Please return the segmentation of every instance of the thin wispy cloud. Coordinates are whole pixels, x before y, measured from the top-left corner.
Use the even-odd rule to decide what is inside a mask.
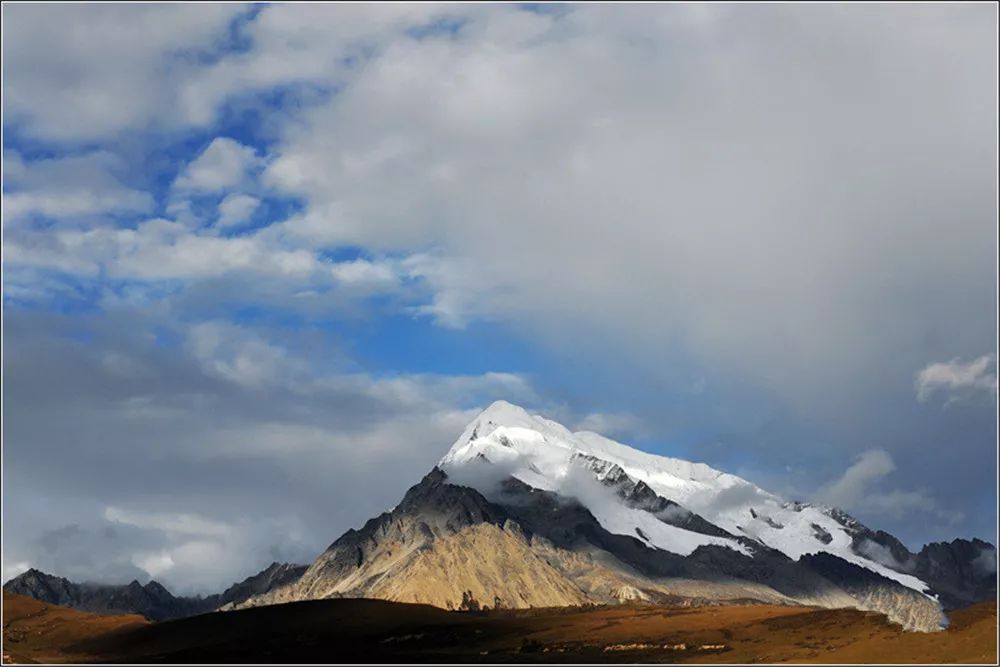
[[[954,524],[964,518],[962,513],[943,510],[935,500],[924,490],[903,490],[892,488],[887,479],[897,468],[896,463],[887,451],[880,449],[872,449],[861,454],[840,476],[821,487],[817,495],[820,500],[832,506],[849,510],[862,510],[875,516],[900,519],[910,514],[931,515],[950,524]]]

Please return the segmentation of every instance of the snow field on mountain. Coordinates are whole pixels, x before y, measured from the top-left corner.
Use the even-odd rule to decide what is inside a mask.
[[[580,453],[620,466],[633,480],[643,481],[661,497],[674,501],[730,533],[751,538],[796,560],[808,553],[827,552],[923,593],[929,587],[921,580],[851,551],[852,536],[822,508],[809,505],[795,506],[741,478],[698,463],[645,453],[591,432],[574,433],[554,421],[531,415],[517,406],[499,400],[472,421],[438,465],[457,483],[473,487],[488,497],[504,477],[513,476],[530,486],[579,500],[608,532],[635,537],[653,547],[686,556],[702,545],[720,545],[751,556],[751,552],[734,540],[693,532],[664,523],[647,511],[627,507],[611,490],[596,482],[595,473],[572,459]],[[828,544],[822,541],[817,526],[832,538]]]

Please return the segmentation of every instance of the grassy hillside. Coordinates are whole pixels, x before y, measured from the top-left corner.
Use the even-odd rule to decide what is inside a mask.
[[[954,612],[950,629],[937,633],[909,633],[887,623],[881,615],[856,611],[761,605],[691,607],[611,606],[607,607],[451,612],[430,606],[371,600],[338,599],[303,602],[210,614],[155,624],[134,616],[95,616],[4,593],[4,662],[468,662],[826,662],[835,663],[936,662],[995,663],[996,659],[996,604],[985,603]]]

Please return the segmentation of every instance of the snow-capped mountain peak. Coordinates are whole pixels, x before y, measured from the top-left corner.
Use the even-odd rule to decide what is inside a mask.
[[[657,601],[754,600],[769,604],[802,604],[832,608],[847,607],[878,611],[905,628],[928,631],[940,628],[944,619],[941,602],[925,592],[924,582],[905,571],[918,572],[952,600],[982,600],[996,591],[984,577],[941,575],[941,562],[969,563],[996,553],[991,544],[966,544],[914,555],[888,533],[873,532],[838,510],[788,502],[740,478],[702,464],[646,453],[594,433],[577,432],[505,401],[497,401],[473,419],[437,465],[407,491],[396,506],[337,538],[293,585],[255,597],[243,606],[329,597],[373,597],[462,609],[471,600],[493,600],[495,605],[516,608],[612,603],[627,599]]]
[[[498,400],[490,405],[468,424],[461,435],[441,460],[442,464],[452,461],[461,460],[464,456],[463,451],[473,451],[467,448],[473,441],[489,438],[497,428],[523,428],[543,434],[551,431],[550,435],[563,438],[572,437],[572,433],[560,424],[547,420],[540,416],[530,414],[523,408],[503,400]]]
[[[806,554],[830,553],[923,593],[928,587],[923,581],[906,573],[907,563],[896,562],[882,545],[867,545],[869,531],[844,513],[827,507],[790,502],[743,479],[701,463],[646,453],[592,432],[573,432],[556,422],[534,414],[506,401],[496,401],[473,420],[438,464],[453,483],[471,487],[489,498],[504,479],[512,477],[531,487],[578,499],[610,533],[640,537],[649,547],[685,555],[704,545],[719,545],[750,555],[754,543],[780,551],[795,561]],[[665,520],[661,511],[665,503],[710,524],[714,530],[691,530],[691,523]],[[646,496],[658,497],[657,512],[625,500],[640,483]]]

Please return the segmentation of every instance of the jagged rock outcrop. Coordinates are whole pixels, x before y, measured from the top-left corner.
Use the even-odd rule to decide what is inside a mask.
[[[896,570],[910,574],[927,583],[930,590],[938,597],[944,609],[948,610],[995,598],[997,589],[996,546],[979,539],[956,539],[950,542],[936,542],[927,544],[917,553],[913,553],[895,537],[881,530],[872,530],[841,510],[831,509],[828,513],[844,526],[851,536],[851,548],[856,554],[876,560]]]
[[[995,546],[982,540],[957,539],[950,542],[936,542],[925,545],[914,558],[913,573],[930,584],[946,609],[954,609],[985,600],[995,599],[997,594],[997,555]]]
[[[3,589],[16,594],[25,595],[46,602],[62,606],[75,607],[78,603],[80,596],[79,586],[62,577],[57,577],[32,568],[15,577],[4,584]]]
[[[162,620],[190,615],[201,611],[201,600],[194,598],[179,598],[174,596],[155,580],[143,585],[134,580],[126,585],[111,585],[88,583],[76,584],[64,578],[47,574],[36,569],[30,569],[4,584],[4,590],[59,605],[97,613],[134,613],[143,615],[152,620]]]

